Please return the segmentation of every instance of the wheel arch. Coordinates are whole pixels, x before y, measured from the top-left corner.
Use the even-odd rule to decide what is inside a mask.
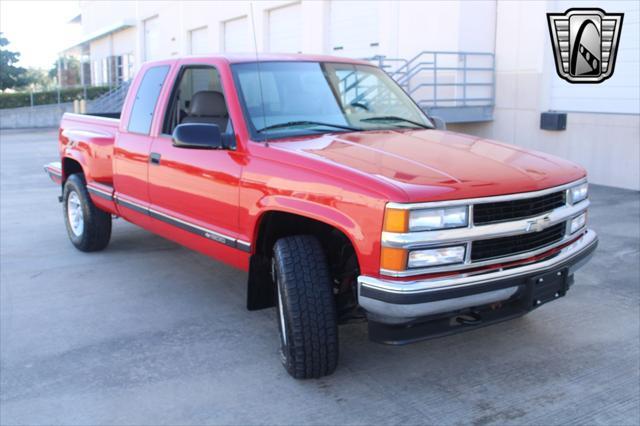
[[[360,260],[352,229],[356,224],[341,213],[325,216],[319,213],[315,205],[316,212],[303,211],[283,208],[272,208],[263,210],[256,221],[253,235],[254,247],[250,262],[247,298],[247,306],[250,311],[274,306],[275,289],[269,273],[271,253],[271,249],[277,240],[284,237],[296,235],[314,235],[320,240],[334,275],[350,272],[341,270],[340,266],[344,261],[344,267],[349,268],[348,263],[354,263],[357,271],[360,267]],[[342,221],[330,220],[341,216]],[[336,257],[335,249],[339,250],[340,256]],[[321,205],[319,209],[328,209]],[[331,277],[336,280],[336,275]]]
[[[63,157],[62,162],[62,184],[64,184],[70,175],[76,173],[80,173],[86,176],[85,172],[80,160],[73,157],[67,157]]]

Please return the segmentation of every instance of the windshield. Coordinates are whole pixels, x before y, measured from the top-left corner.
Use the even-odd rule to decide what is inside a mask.
[[[343,132],[347,131],[410,128],[433,128],[425,115],[386,73],[373,66],[340,63],[291,61],[293,62],[267,62],[234,64],[232,68],[245,114],[248,118],[253,139],[261,140],[329,132]]]

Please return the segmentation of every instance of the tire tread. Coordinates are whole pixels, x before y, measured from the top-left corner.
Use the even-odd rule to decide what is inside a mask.
[[[287,360],[285,366],[292,376],[299,379],[310,378],[317,378],[331,374],[337,366],[338,358],[338,339],[336,309],[329,270],[324,252],[320,243],[313,235],[298,235],[279,239],[273,248],[279,273],[279,281],[282,286],[285,312],[288,317],[288,334],[289,340]]]

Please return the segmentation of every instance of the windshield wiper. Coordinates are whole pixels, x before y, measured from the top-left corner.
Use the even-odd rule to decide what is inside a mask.
[[[322,126],[353,131],[359,131],[363,129],[361,129],[349,126],[337,124],[320,122],[314,121],[303,120],[299,121],[292,121],[280,123],[273,124],[262,128],[257,130],[258,133],[264,132],[264,131],[277,129],[304,125],[317,126]]]
[[[371,117],[362,119],[359,120],[365,122],[370,121],[368,122],[385,121],[400,121],[410,123],[423,128],[429,129],[433,129],[433,127],[428,125],[411,120],[407,119],[397,116],[379,116],[375,117]]]

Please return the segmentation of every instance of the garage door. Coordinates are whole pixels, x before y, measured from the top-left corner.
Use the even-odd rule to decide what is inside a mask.
[[[223,32],[224,30],[223,39],[223,50],[226,52],[247,52],[251,50],[248,43],[249,32],[248,29],[248,21],[247,17],[239,18],[224,22]]]
[[[268,16],[268,30],[269,52],[302,53],[302,40],[303,36],[300,4],[293,5],[271,10]]]
[[[208,53],[212,51],[211,44],[208,35],[208,28],[206,27],[201,28],[190,31],[190,53],[193,55],[203,55]]]
[[[378,53],[379,41],[379,5],[374,2],[348,1],[331,1],[330,6],[330,40],[329,53],[334,55],[358,58],[370,57]]]
[[[162,58],[162,52],[160,40],[159,23],[158,16],[144,21],[144,56],[146,61],[154,60]]]

